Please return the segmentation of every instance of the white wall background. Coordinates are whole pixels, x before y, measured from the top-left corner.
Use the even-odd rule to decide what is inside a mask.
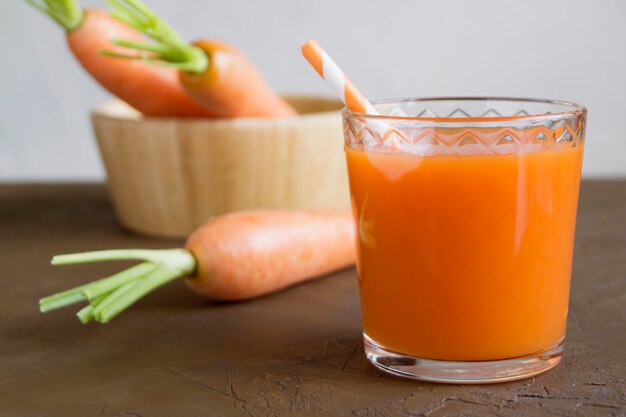
[[[329,94],[327,88],[300,55],[298,47],[311,36],[324,45],[368,97],[377,98],[406,96],[499,95],[555,98],[580,102],[590,109],[584,172],[586,176],[626,177],[626,0],[476,0],[472,1],[372,0],[146,0],[188,38],[200,36],[220,38],[236,44],[247,52],[264,72],[272,85],[281,92],[309,92]],[[65,48],[63,34],[54,23],[21,1],[0,0],[0,181],[98,180],[104,177],[88,120],[88,110],[109,96],[85,74]],[[83,1],[83,5],[97,5],[96,0]]]

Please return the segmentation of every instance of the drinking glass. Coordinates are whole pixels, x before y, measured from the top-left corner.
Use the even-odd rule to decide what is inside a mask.
[[[348,172],[357,233],[358,270],[365,351],[368,359],[377,367],[392,374],[424,380],[455,383],[483,383],[509,381],[533,376],[556,366],[562,357],[566,327],[575,225],[587,110],[578,104],[549,100],[501,98],[432,98],[377,101],[373,103],[381,115],[356,114],[344,108],[343,121]]]

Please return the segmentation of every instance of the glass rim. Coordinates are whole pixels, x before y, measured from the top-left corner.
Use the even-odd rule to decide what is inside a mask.
[[[436,124],[460,124],[475,123],[508,122],[536,120],[541,120],[560,119],[568,117],[579,117],[587,113],[587,108],[580,104],[568,101],[536,98],[485,96],[451,96],[449,97],[414,97],[382,99],[370,101],[374,105],[381,104],[415,102],[442,101],[490,101],[532,103],[550,104],[568,107],[570,110],[551,113],[530,114],[526,115],[475,117],[426,117],[406,116],[378,115],[366,113],[354,112],[346,107],[342,108],[342,114],[347,117],[377,120],[422,122]]]

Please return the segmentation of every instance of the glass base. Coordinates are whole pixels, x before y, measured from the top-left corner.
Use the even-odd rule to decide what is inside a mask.
[[[425,381],[444,383],[463,384],[481,384],[507,382],[531,377],[543,373],[556,366],[561,360],[564,344],[564,339],[559,340],[556,344],[547,350],[523,357],[508,359],[488,361],[451,361],[427,359],[411,356],[387,350],[369,337],[364,333],[364,347],[367,358],[374,366],[388,373],[398,376]]]

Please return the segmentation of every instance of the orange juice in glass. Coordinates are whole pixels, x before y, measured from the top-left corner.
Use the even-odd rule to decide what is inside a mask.
[[[573,103],[542,100],[487,98],[385,100],[374,104],[383,117],[343,111],[347,162],[357,233],[358,271],[366,355],[375,366],[398,375],[440,382],[477,383],[508,381],[528,377],[546,371],[560,362],[567,317],[576,212],[583,150],[586,109]]]

